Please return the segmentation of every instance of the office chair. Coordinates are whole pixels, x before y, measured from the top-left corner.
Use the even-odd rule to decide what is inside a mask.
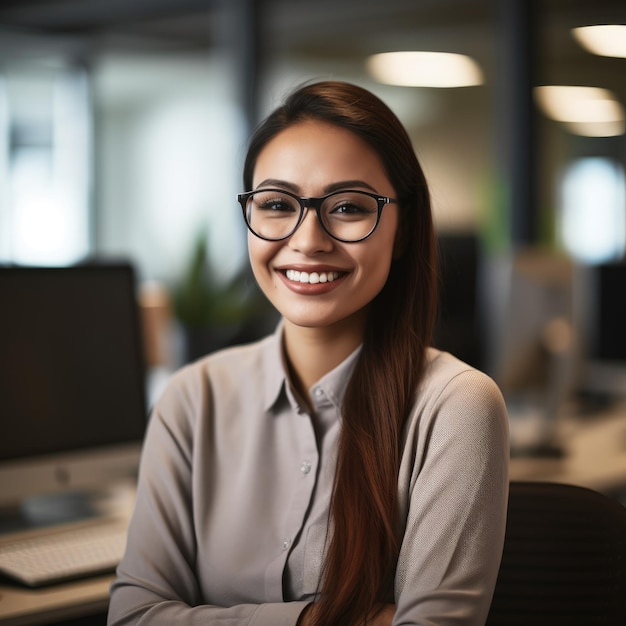
[[[613,499],[587,488],[551,483],[512,482],[510,487],[508,516],[502,561],[486,626],[596,626],[626,626],[626,508]]]

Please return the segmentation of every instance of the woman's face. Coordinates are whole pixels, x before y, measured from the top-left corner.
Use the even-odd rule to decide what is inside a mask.
[[[264,241],[249,232],[248,239],[250,260],[255,277],[266,296],[290,324],[307,327],[325,327],[345,323],[363,326],[367,306],[381,290],[387,280],[394,251],[394,242],[398,225],[398,209],[396,204],[386,204],[377,228],[369,238],[357,243],[343,243],[332,238],[322,229],[314,209],[309,209],[299,228],[287,239],[275,242]],[[291,191],[302,197],[318,197],[338,189],[354,189],[372,192],[394,198],[395,193],[377,153],[355,134],[340,127],[319,121],[305,121],[280,132],[260,151],[254,171],[253,189],[269,187]],[[302,271],[322,278],[319,282],[302,282]]]

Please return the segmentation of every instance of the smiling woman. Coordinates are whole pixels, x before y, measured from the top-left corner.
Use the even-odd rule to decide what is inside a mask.
[[[349,83],[325,82],[303,86],[263,122],[252,138],[244,168],[245,192],[238,195],[249,231],[248,250],[256,281],[283,318],[274,334],[258,343],[217,352],[178,372],[155,407],[144,448],[137,503],[124,558],[111,591],[110,624],[159,623],[316,626],[485,624],[502,551],[508,482],[508,438],[506,412],[500,391],[488,377],[452,356],[429,347],[436,313],[437,255],[427,184],[406,132],[391,110],[371,93]]]
[[[318,213],[301,210],[288,212],[292,221],[280,240],[270,241],[260,235],[266,223],[289,222],[289,218],[266,218],[267,209],[262,210],[263,217],[255,218],[259,210],[253,202],[246,205],[247,222],[250,228],[249,251],[253,272],[263,291],[285,319],[285,342],[290,344],[294,327],[318,328],[326,337],[342,336],[343,349],[354,350],[361,343],[367,306],[381,290],[387,279],[393,255],[398,220],[396,204],[387,203],[396,193],[376,152],[353,132],[319,120],[307,120],[286,128],[266,144],[256,159],[252,198],[268,193],[286,196],[283,190],[264,192],[267,179],[306,196],[310,206],[316,196],[326,197],[318,202]],[[360,219],[337,217],[337,206],[359,208]],[[335,280],[314,283],[301,281],[303,274],[332,275]],[[300,391],[305,397],[318,372],[309,377],[302,371]],[[324,363],[327,372],[343,360],[344,355],[336,351],[337,362]],[[300,272],[298,281],[290,279],[289,272]],[[295,203],[305,203],[296,196]]]

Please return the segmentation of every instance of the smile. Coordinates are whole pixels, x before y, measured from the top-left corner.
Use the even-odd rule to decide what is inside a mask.
[[[307,284],[314,284],[332,282],[340,276],[339,272],[334,271],[326,272],[309,272],[293,270],[290,269],[285,272],[286,277],[291,281]]]

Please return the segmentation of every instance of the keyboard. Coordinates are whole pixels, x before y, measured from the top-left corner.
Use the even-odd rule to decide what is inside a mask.
[[[50,528],[18,538],[0,538],[0,573],[31,587],[36,587],[107,572],[113,571],[123,556],[126,544],[127,520],[114,518]]]

